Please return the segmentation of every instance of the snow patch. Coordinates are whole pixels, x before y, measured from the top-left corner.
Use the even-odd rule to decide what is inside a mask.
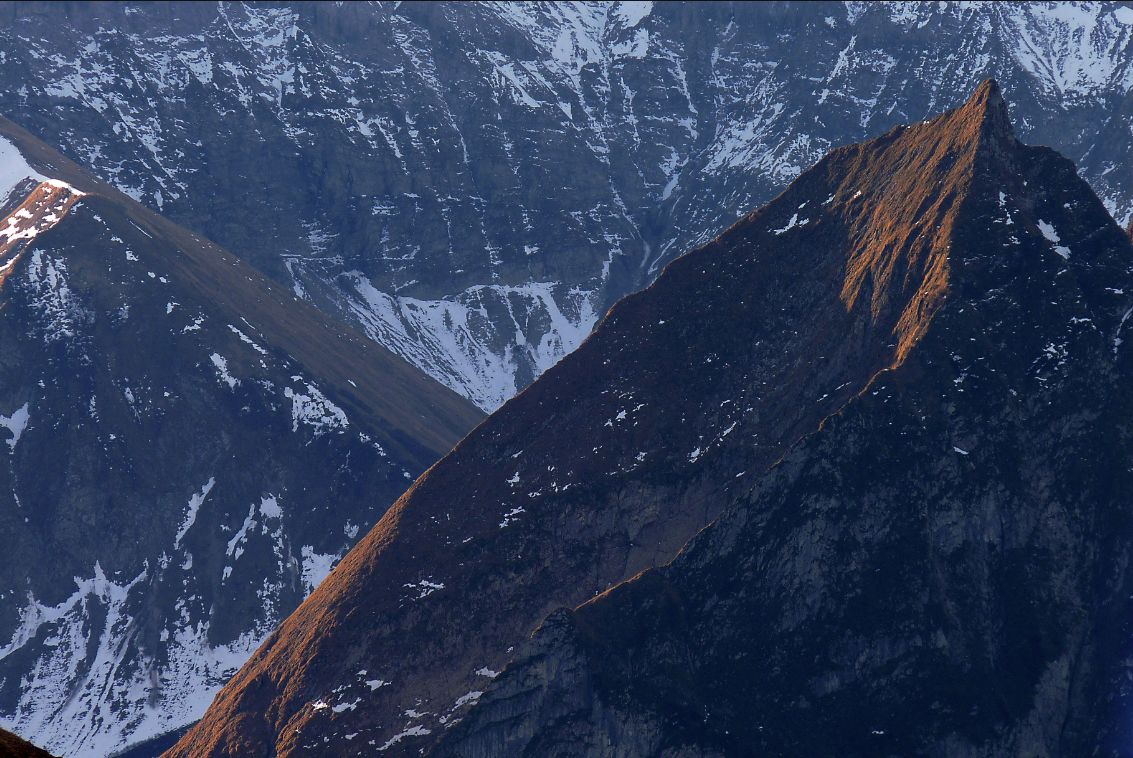
[[[1052,245],[1054,251],[1064,259],[1069,259],[1071,250],[1067,247],[1059,244],[1060,238],[1053,226],[1045,221],[1040,219],[1037,223],[1040,230],[1043,235]]]
[[[352,711],[356,709],[361,700],[359,697],[353,701],[348,703],[344,702],[337,704],[330,709],[337,714],[347,711]]]
[[[377,748],[378,751],[385,751],[402,740],[408,737],[429,735],[431,731],[425,727],[419,726],[413,726],[393,736],[385,743]]]
[[[317,437],[337,429],[339,433],[349,425],[345,412],[331,401],[313,384],[302,380],[302,376],[291,376],[293,381],[302,382],[307,390],[304,394],[289,387],[284,388],[284,395],[292,401],[292,431],[297,432],[300,423],[311,427],[314,431],[314,436]]]
[[[417,591],[417,600],[423,599],[438,590],[444,589],[444,583],[434,582],[429,579],[422,579],[417,582],[404,584],[404,587]]]
[[[340,555],[332,553],[317,553],[312,545],[303,545],[300,552],[302,563],[301,574],[306,593],[310,594],[331,572]]]
[[[1113,339],[1113,350],[1115,357],[1124,341],[1120,335],[1123,328],[1133,312],[1133,307],[1129,307],[1123,315],[1121,319]]]
[[[232,332],[236,334],[241,341],[250,346],[255,350],[262,355],[267,355],[267,351],[252,340],[243,332],[233,325],[229,324],[228,327]],[[167,313],[171,312],[172,308],[168,308]]]
[[[524,508],[518,506],[504,514],[502,521],[499,524],[499,528],[504,528],[517,519],[517,516],[525,512]]]
[[[345,275],[355,296],[347,304],[372,339],[403,357],[407,361],[489,412],[495,409],[517,392],[521,363],[529,365],[537,377],[584,341],[597,321],[596,292],[575,287],[562,294],[560,285],[552,282],[532,282],[519,286],[485,285],[472,287],[450,298],[429,300],[392,296],[378,290],[358,271]],[[516,340],[499,346],[500,329],[489,319],[489,311],[502,310],[514,319],[514,332],[525,335],[522,345]],[[529,332],[534,324],[545,325],[534,335]]]
[[[653,9],[653,4],[652,0],[625,0],[614,5],[613,15],[617,18],[628,28],[632,28],[636,26],[643,20],[650,15]]]
[[[460,696],[454,703],[450,711],[454,711],[469,703],[474,703],[478,701],[480,697],[484,694],[483,691],[470,691],[464,695]]]
[[[57,605],[46,606],[29,594],[21,619],[9,643],[0,649],[0,660],[24,650],[38,639],[47,639],[35,656],[14,710],[5,714],[6,727],[31,736],[54,753],[70,755],[112,755],[127,746],[180,728],[199,719],[218,691],[268,635],[278,619],[273,619],[224,644],[209,643],[209,621],[190,623],[185,599],[178,600],[176,628],[162,630],[163,658],[161,662],[141,654],[128,642],[138,633],[136,614],[144,606],[150,572],[149,566],[128,582],[110,579],[96,561],[91,579],[75,578],[76,591]],[[154,690],[154,681],[182,683],[177,687]],[[107,689],[114,684],[114,701],[107,700]]]
[[[228,542],[226,546],[226,555],[237,561],[244,552],[243,544],[249,532],[256,524],[255,518],[256,505],[253,503],[249,508],[248,514],[241,526],[233,537]],[[231,572],[231,567],[226,565],[223,579],[227,579]]]
[[[174,541],[174,549],[180,548],[182,540],[194,523],[200,507],[208,496],[215,484],[215,477],[210,477],[208,481],[203,486],[200,493],[194,494],[190,497],[186,514],[176,534]]]
[[[215,352],[210,355],[210,359],[214,366],[219,376],[220,380],[228,385],[233,390],[240,382],[240,380],[232,376],[228,370],[227,360],[222,356]]]
[[[83,311],[67,282],[67,267],[64,259],[52,257],[41,250],[37,249],[32,252],[25,274],[32,298],[32,304],[39,314],[39,326],[42,330],[45,342],[49,343],[61,340],[72,339],[77,335],[77,325],[86,319]]]
[[[781,228],[772,230],[773,233],[778,236],[794,228],[800,227],[809,223],[809,219],[799,220],[799,214],[795,213],[786,224]]]
[[[18,186],[30,180],[37,183],[46,182],[53,187],[66,189],[75,195],[80,196],[84,195],[66,182],[45,176],[32,168],[18,148],[7,138],[0,136],[0,205],[12,199],[12,193]]]
[[[24,405],[17,409],[9,416],[0,415],[0,427],[6,428],[10,432],[12,436],[7,442],[11,450],[14,450],[22,434],[26,428],[30,417],[29,408],[29,404],[25,403]]]

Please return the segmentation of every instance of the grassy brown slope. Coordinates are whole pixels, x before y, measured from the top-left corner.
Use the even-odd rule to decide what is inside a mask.
[[[0,729],[0,758],[51,758],[51,754],[39,748],[31,743],[8,731]]]

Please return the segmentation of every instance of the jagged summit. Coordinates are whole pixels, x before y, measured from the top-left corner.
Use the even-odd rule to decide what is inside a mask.
[[[926,119],[923,124],[950,131],[955,131],[955,135],[975,146],[980,142],[993,141],[1017,141],[1008,105],[995,78],[987,78],[980,83],[965,102],[952,110]],[[899,126],[895,129],[899,131],[910,127]]]
[[[894,358],[898,361],[925,331],[949,288],[950,260],[954,225],[979,175],[1008,173],[1014,169],[1004,164],[1011,147],[1016,144],[1005,102],[994,80],[985,80],[963,106],[921,123],[896,129],[872,141],[835,150],[797,180],[773,205],[754,213],[748,222],[754,228],[771,223],[764,233],[779,236],[806,224],[838,231],[840,243],[827,245],[831,265],[845,267],[839,296],[848,310],[867,309],[876,327],[891,331],[898,343]],[[774,220],[776,213],[785,217],[781,225]],[[744,222],[732,229],[739,232]]]
[[[998,139],[1010,138],[1015,140],[1015,133],[1011,121],[1008,106],[997,81],[993,78],[988,78],[980,84],[961,110],[982,113],[982,128],[985,137],[992,137]]]

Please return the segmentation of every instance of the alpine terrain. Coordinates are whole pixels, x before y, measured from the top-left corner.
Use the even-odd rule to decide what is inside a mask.
[[[829,150],[954,107],[984,77],[994,76],[1012,92],[1019,136],[1050,145],[1071,158],[1123,226],[1133,216],[1133,4],[1111,2],[943,3],[605,3],[36,3],[0,4],[0,110],[134,198],[224,246],[328,313],[348,322],[488,411],[494,409],[581,342],[611,303],[649,283],[665,264],[769,200]]]
[[[417,482],[221,691],[207,713],[168,755],[664,755],[823,754],[1077,755],[1095,752],[1128,721],[1128,619],[1132,617],[1129,376],[1133,369],[1123,330],[1133,306],[1133,245],[1066,158],[1016,140],[997,84],[987,80],[961,109],[832,152],[767,206],[744,217],[715,240],[670,264],[651,287],[618,303],[585,343],[480,426]]]
[[[55,753],[102,756],[133,742],[185,726],[200,717],[215,691],[416,477],[480,419],[475,406],[352,330],[333,322],[231,254],[150,211],[82,170],[13,124],[0,119],[0,529],[5,536],[0,584],[0,722]]]

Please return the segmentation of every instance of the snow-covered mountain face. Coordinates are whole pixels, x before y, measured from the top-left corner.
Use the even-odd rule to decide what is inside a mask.
[[[1120,223],[1133,212],[1133,132],[1133,8],[1124,3],[801,3],[703,4],[627,2],[615,4],[224,4],[6,5],[0,37],[0,109],[144,203],[232,249],[322,308],[361,326],[370,336],[486,409],[494,408],[577,345],[614,299],[649,282],[664,264],[767,200],[827,150],[954,106],[984,76],[995,76],[1013,95],[1018,134],[1030,143],[1049,144],[1072,158]]]
[[[475,407],[367,340],[294,299],[286,288],[267,283],[254,269],[88,177],[0,119],[0,531],[5,539],[0,565],[0,723],[58,754],[101,755],[195,721],[218,688],[417,476],[478,420]]]

